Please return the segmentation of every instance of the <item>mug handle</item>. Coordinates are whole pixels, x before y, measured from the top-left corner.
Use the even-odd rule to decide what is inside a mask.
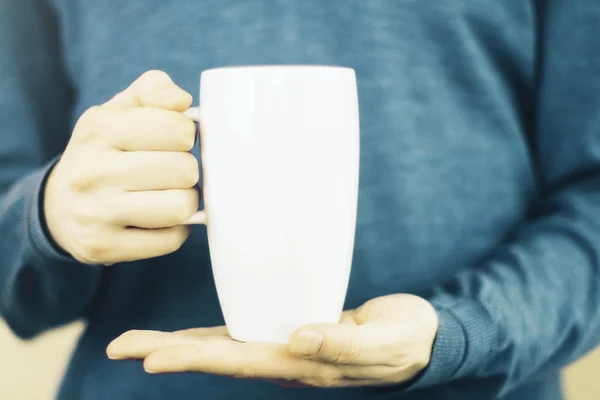
[[[204,210],[199,211],[182,224],[185,225],[194,225],[201,224],[206,225],[206,215]],[[200,111],[199,107],[193,107],[186,110],[183,114],[198,123],[200,119]]]

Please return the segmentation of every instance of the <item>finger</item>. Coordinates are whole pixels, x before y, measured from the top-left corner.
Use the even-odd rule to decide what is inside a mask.
[[[368,325],[316,324],[298,329],[290,338],[289,347],[292,354],[318,361],[341,365],[347,364],[354,365],[386,365],[388,358],[387,352],[391,350],[387,337],[390,336],[390,328],[384,325],[376,326],[372,324]]]
[[[167,343],[175,344],[193,344],[190,338],[185,336],[178,336],[163,332],[147,330],[143,331],[136,330],[132,330],[123,334],[109,345],[106,350],[107,356],[111,359],[115,360],[127,358],[142,359],[154,351]],[[127,349],[126,353],[121,350],[123,348]]]
[[[346,366],[339,367],[291,357],[281,345],[266,346],[261,344],[244,344],[215,340],[191,344],[174,341],[172,345],[162,345],[144,358],[144,369],[150,373],[196,372],[241,378],[258,379],[280,382],[293,387],[349,387],[382,384],[383,381],[392,382],[399,382],[401,378],[391,374],[389,367]],[[399,380],[390,381],[389,376]],[[346,375],[346,369],[353,369]]]
[[[173,333],[151,330],[130,330],[112,341],[107,348],[106,351],[108,357],[115,360],[128,358],[137,359],[142,359],[146,357],[151,353],[163,347],[178,345],[196,345],[195,334],[192,334],[188,331],[194,331],[200,328],[190,330],[171,332]],[[209,337],[205,335],[205,339],[226,340],[225,337],[216,335]],[[206,328],[207,331],[212,331],[212,328]],[[213,332],[218,333],[219,329]]]
[[[113,207],[114,213],[114,223],[120,226],[149,229],[166,228],[181,225],[197,212],[199,207],[199,193],[195,188],[189,189],[177,189],[136,192],[126,192],[121,195],[121,201]]]
[[[298,381],[305,386],[334,386],[342,380],[347,380],[349,385],[355,386],[356,381],[372,382],[394,378],[400,379],[405,375],[399,375],[399,370],[380,366],[333,366],[293,357],[286,350],[284,345],[238,343],[217,334],[224,333],[225,327],[193,329],[171,333],[152,331],[129,331],[113,341],[107,348],[107,354],[112,359],[145,359],[145,366],[148,371],[155,373],[192,371],[247,378],[256,378],[286,382]]]
[[[174,151],[187,152],[193,148],[196,136],[196,126],[194,122],[183,114],[178,112],[146,107],[133,109],[120,113],[114,114],[112,121],[105,129],[109,146],[119,150],[130,151]]]
[[[133,152],[122,152],[115,154],[109,165],[112,183],[126,191],[144,191],[193,188],[197,185],[200,175],[198,161],[193,154],[185,152],[149,151],[137,151]]]
[[[196,344],[192,346],[178,344],[171,346],[163,346],[153,352],[145,358],[144,365],[146,371],[154,373],[195,371],[204,373],[243,378],[302,380],[312,377],[316,379],[324,378],[333,381],[342,377],[334,366],[314,362],[309,360],[297,358],[290,355],[285,345],[254,343],[241,343],[232,341],[196,339]]]
[[[208,337],[219,337],[226,338],[231,340],[228,330],[226,326],[218,326],[220,327],[200,328],[195,328],[176,331],[172,333],[176,334],[183,335],[191,337],[201,338]]]
[[[106,263],[110,263],[134,261],[162,256],[176,251],[183,245],[189,234],[188,228],[184,226],[176,226],[174,227],[158,229],[140,229],[136,228],[124,229],[113,237],[112,248],[106,250],[106,257],[103,257]]]
[[[116,95],[110,100],[103,105],[103,107],[121,110],[139,107],[154,107],[181,112],[189,108],[193,100],[191,95],[176,85],[167,73],[161,71],[153,70],[144,73],[126,89]]]

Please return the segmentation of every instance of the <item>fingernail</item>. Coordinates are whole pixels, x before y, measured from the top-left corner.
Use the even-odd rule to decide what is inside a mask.
[[[294,342],[293,352],[300,356],[307,357],[317,355],[319,351],[320,351],[324,341],[324,337],[320,332],[314,331],[306,330],[308,331],[303,331],[299,334]]]

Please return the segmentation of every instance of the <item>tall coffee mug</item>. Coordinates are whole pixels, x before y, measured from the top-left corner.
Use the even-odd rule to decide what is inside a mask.
[[[210,69],[202,72],[200,87],[200,108],[189,110],[186,114],[199,121],[204,209],[187,222],[207,224],[210,253],[217,291],[227,327],[232,338],[246,342],[286,343],[295,329],[308,323],[339,323],[348,286],[355,235],[359,171],[359,115],[355,72],[349,68],[324,66],[253,66]]]

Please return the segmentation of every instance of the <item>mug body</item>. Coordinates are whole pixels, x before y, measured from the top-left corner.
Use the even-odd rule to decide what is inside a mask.
[[[253,66],[220,68],[204,71],[201,76],[200,107],[201,154],[204,201],[212,266],[222,311],[231,336],[239,341],[286,343],[294,329],[306,324],[339,322],[347,290],[354,244],[359,176],[359,119],[356,77],[351,68],[320,66]]]

